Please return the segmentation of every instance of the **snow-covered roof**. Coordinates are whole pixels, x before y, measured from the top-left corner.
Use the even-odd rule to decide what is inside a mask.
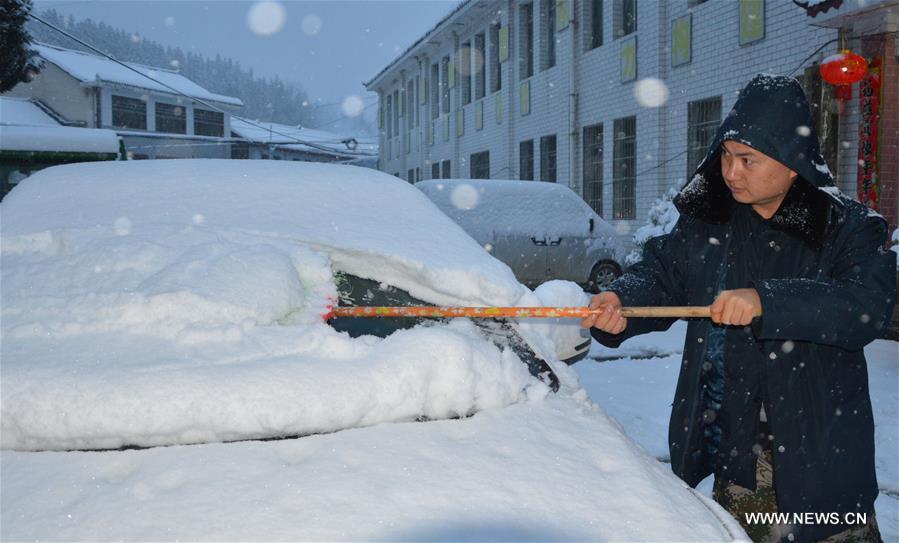
[[[170,94],[176,94],[167,85],[190,97],[232,105],[242,106],[243,102],[238,98],[213,93],[175,71],[132,63],[124,63],[136,70],[164,84],[158,83],[106,58],[74,50],[41,44],[32,47],[41,57],[54,64],[80,81],[85,84],[104,82],[119,84]]]
[[[0,151],[74,152],[85,153],[118,153],[119,146],[116,133],[110,130],[65,126],[60,125],[33,102],[27,99],[7,97],[0,97]]]
[[[350,150],[344,142],[351,138],[330,132],[301,127],[269,122],[250,122],[232,116],[231,130],[240,137],[255,143],[273,143],[276,148],[316,153],[333,153],[348,156],[368,156],[377,154],[377,145],[370,142],[358,142],[355,150]],[[308,145],[298,142],[307,142],[313,145]]]
[[[0,96],[0,124],[35,125],[46,125],[57,126],[59,123],[28,98],[21,98]]]

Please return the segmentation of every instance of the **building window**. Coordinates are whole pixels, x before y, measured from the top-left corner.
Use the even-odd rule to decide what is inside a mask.
[[[114,128],[126,128],[146,130],[147,124],[147,107],[145,102],[139,99],[113,95],[112,98],[112,123]]]
[[[220,112],[198,109],[194,108],[194,134],[199,135],[219,137],[223,137],[224,131],[224,114]]]
[[[542,136],[540,142],[541,181],[556,182],[557,178],[556,153],[556,135]]]
[[[585,17],[589,22],[587,42],[587,49],[593,49],[603,45],[603,0],[590,0],[585,3],[585,8],[588,12]]]
[[[628,35],[637,31],[637,0],[615,0],[613,7],[614,11],[614,32],[616,38],[622,37]]]
[[[439,65],[435,63],[431,65],[430,82],[429,86],[430,96],[431,118],[434,119],[438,118],[440,112],[439,87],[440,87],[439,80]]]
[[[529,3],[519,5],[519,46],[518,50],[519,54],[519,73],[521,81],[533,76],[533,5]]]
[[[387,117],[386,129],[387,137],[390,138],[393,136],[393,125],[392,121],[393,109],[392,95],[388,93],[386,100],[386,119]]]
[[[441,163],[442,171],[442,176],[445,180],[451,178],[451,165],[450,160],[445,160]]]
[[[613,219],[636,219],[636,210],[635,188],[636,182],[636,117],[633,116],[614,120],[613,179]]]
[[[688,103],[688,137],[687,179],[689,180],[696,168],[703,159],[721,121],[721,96]]]
[[[407,173],[407,181],[414,184],[416,180],[415,178],[415,174],[414,169],[409,169]]]
[[[519,152],[519,180],[534,180],[534,140],[520,141]]]
[[[466,105],[470,103],[472,98],[471,86],[472,80],[471,76],[472,70],[472,56],[471,41],[463,43],[458,55],[460,65],[459,70],[461,77],[462,105]]]
[[[186,115],[183,107],[178,105],[157,102],[155,105],[155,112],[156,132],[186,134]]]
[[[420,167],[416,167],[415,170],[415,176],[416,182],[420,181],[422,180],[421,175],[421,171]]]
[[[541,35],[542,39],[541,56],[541,70],[545,70],[555,66],[556,62],[556,56],[555,52],[556,46],[556,35],[555,31],[556,21],[556,0],[542,0],[540,22],[542,29]]]
[[[486,46],[484,33],[475,35],[475,48],[472,57],[472,68],[475,74],[475,99],[480,99],[484,97],[486,93],[485,70],[484,71],[485,55],[485,48]]]
[[[688,8],[691,8],[706,2],[708,0],[688,0]]]
[[[440,87],[441,93],[441,110],[443,114],[448,114],[450,111],[450,99],[449,76],[450,63],[449,56],[444,56],[441,62],[441,83]]]
[[[471,154],[470,159],[470,175],[472,179],[490,179],[490,168],[489,151],[483,151],[483,152]]]
[[[598,215],[602,216],[603,202],[602,196],[603,192],[603,124],[596,124],[584,128],[583,133],[583,195],[584,199]]]
[[[399,91],[394,89],[393,94],[393,101],[394,105],[393,112],[393,117],[392,121],[393,125],[393,136],[399,136],[400,132],[399,117],[400,117],[399,113],[401,108]]]
[[[500,24],[492,24],[489,29],[490,51],[490,59],[489,63],[490,69],[490,92],[493,93],[502,89],[502,78],[501,65],[499,59],[499,34]]]
[[[231,159],[249,159],[249,143],[234,143],[231,147]],[[232,132],[232,138],[234,135]]]
[[[431,178],[434,179],[440,179],[441,175],[440,166],[441,166],[439,162],[435,162],[431,164]]]
[[[406,118],[407,130],[411,130],[415,125],[415,112],[417,108],[415,106],[415,92],[414,80],[410,80],[407,84],[406,97],[406,112],[405,110]]]

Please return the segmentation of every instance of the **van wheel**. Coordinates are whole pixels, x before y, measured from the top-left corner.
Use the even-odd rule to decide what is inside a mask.
[[[587,290],[592,293],[597,293],[602,289],[607,288],[609,284],[622,274],[620,267],[615,262],[609,261],[604,261],[596,264],[593,269],[588,280]]]

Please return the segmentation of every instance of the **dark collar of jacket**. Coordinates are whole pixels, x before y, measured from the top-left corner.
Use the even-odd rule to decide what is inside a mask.
[[[832,211],[838,205],[836,200],[804,179],[799,177],[792,185],[777,211],[769,220],[771,227],[797,237],[817,250],[821,248],[826,237]],[[720,173],[720,156],[711,162],[702,174],[697,174],[681,191],[674,199],[674,204],[680,213],[713,224],[723,224],[731,220],[735,202]]]

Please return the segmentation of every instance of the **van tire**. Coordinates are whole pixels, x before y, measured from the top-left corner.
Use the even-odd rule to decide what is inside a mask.
[[[602,287],[604,288],[616,278],[622,274],[622,270],[618,264],[612,261],[601,261],[594,265],[589,277],[587,286],[587,290],[592,293],[598,293]]]

